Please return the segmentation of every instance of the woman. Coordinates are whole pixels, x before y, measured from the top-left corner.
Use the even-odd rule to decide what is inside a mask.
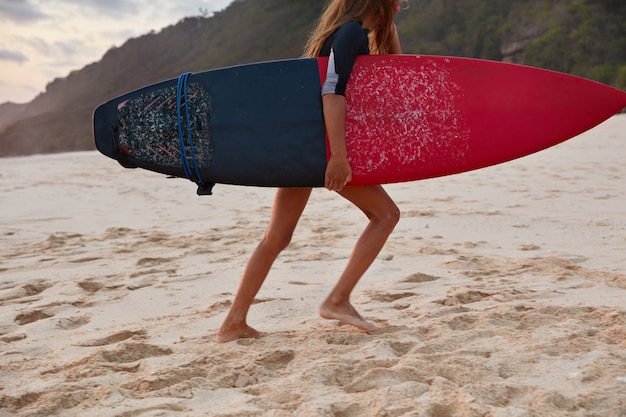
[[[327,79],[322,89],[322,103],[330,150],[330,155],[325,174],[325,188],[336,192],[357,206],[369,218],[369,223],[358,240],[349,261],[334,288],[322,304],[319,311],[322,318],[336,320],[367,332],[377,331],[376,326],[362,318],[350,302],[350,294],[360,279],[378,255],[399,219],[399,209],[381,186],[345,187],[351,180],[352,175],[346,149],[345,132],[346,105],[344,91],[357,54],[377,53],[382,54],[401,53],[399,38],[393,20],[402,3],[407,0],[332,0],[323,14],[307,45],[305,57],[329,56]],[[240,338],[259,338],[260,333],[248,325],[246,319],[249,308],[279,253],[289,244],[294,230],[311,194],[311,188],[282,188],[277,190],[271,217],[263,238],[247,263],[232,305],[216,337],[221,343]]]

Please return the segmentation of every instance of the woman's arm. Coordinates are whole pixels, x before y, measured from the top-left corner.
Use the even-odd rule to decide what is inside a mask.
[[[346,104],[344,96],[336,94],[325,94],[322,98],[323,106],[323,110],[330,151],[330,157],[327,166],[325,176],[325,187],[330,190],[335,191],[341,191],[347,183],[351,181],[352,177],[352,171],[348,160],[345,133],[345,126]]]
[[[397,28],[395,24],[393,24],[392,27],[392,35],[390,49],[389,53],[392,54],[402,54],[401,46],[398,33]]]

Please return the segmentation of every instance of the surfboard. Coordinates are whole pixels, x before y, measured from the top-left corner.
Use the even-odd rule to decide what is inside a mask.
[[[558,144],[595,126],[626,107],[626,92],[575,76],[521,65],[465,58],[410,55],[366,55],[358,57],[346,90],[346,138],[353,179],[349,185],[368,185],[412,181],[460,173],[516,159]],[[322,187],[328,154],[320,92],[326,74],[327,58],[303,58],[243,65],[191,73],[128,93],[100,105],[94,112],[93,129],[97,150],[126,167],[138,167],[171,176],[191,179],[199,185],[198,194],[210,194],[214,183],[254,186],[285,187]]]

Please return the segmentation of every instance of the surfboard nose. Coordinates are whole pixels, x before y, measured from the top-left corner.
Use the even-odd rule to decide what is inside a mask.
[[[94,139],[97,149],[103,154],[111,158],[115,159],[115,152],[118,150],[115,142],[115,130],[119,128],[117,121],[116,108],[108,103],[106,103],[97,107],[94,112],[92,121]]]
[[[125,158],[119,145],[118,135],[119,131],[119,124],[117,116],[117,109],[120,105],[114,105],[109,102],[97,107],[93,115],[93,134],[97,150],[103,154],[115,160],[125,168],[137,168],[137,166],[131,163]]]

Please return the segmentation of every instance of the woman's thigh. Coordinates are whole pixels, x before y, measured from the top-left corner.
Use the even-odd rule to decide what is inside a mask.
[[[266,234],[268,238],[290,239],[310,196],[312,188],[279,188],[276,192],[271,217]]]

